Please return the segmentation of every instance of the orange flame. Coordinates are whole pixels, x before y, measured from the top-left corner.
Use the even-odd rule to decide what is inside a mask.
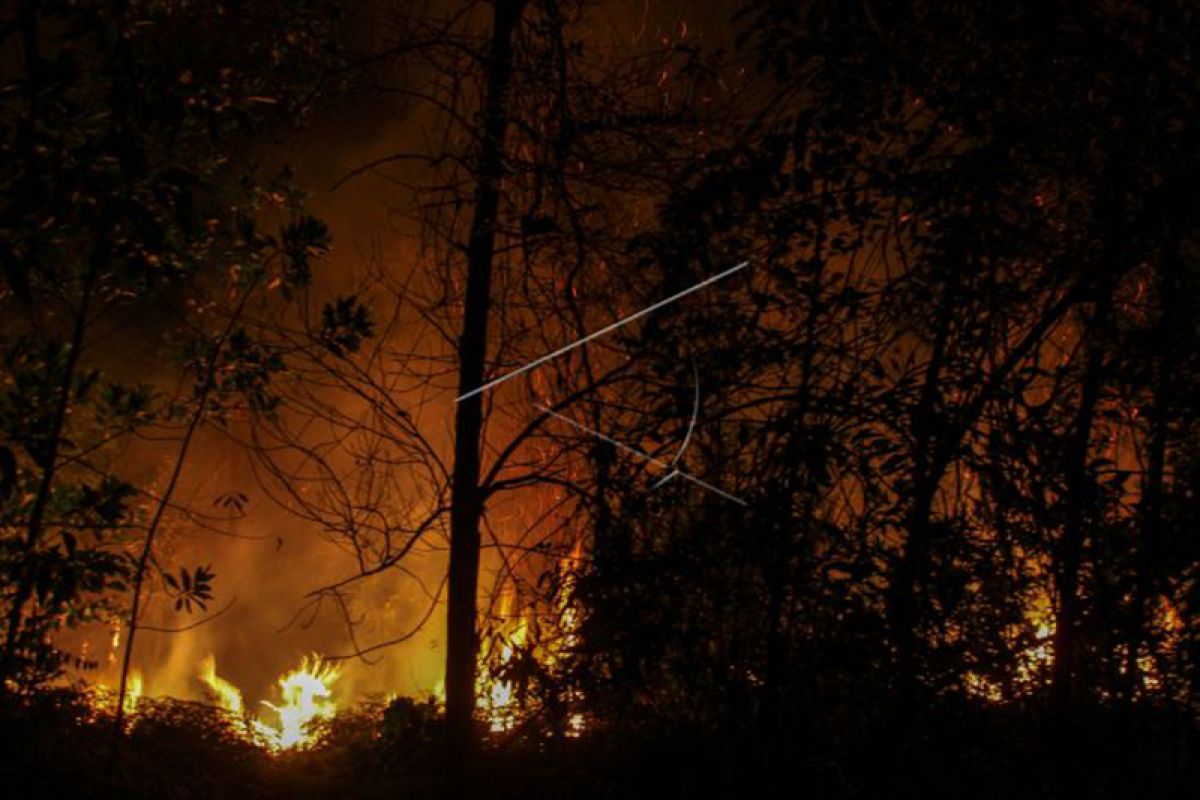
[[[220,707],[237,720],[243,718],[245,713],[242,692],[234,685],[217,675],[215,657],[210,654],[201,662],[200,679],[211,691],[214,698]]]

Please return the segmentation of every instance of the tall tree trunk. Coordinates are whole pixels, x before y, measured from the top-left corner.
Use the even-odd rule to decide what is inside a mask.
[[[891,575],[887,612],[894,650],[896,693],[902,717],[911,706],[917,686],[917,641],[919,580],[926,561],[933,503],[946,466],[936,428],[941,391],[942,369],[949,344],[951,315],[956,304],[958,284],[955,280],[943,292],[935,322],[933,344],[922,382],[920,397],[911,415],[910,428],[913,438],[912,494],[905,522],[906,538],[903,551]]]
[[[482,436],[482,393],[477,393],[456,404],[454,463],[452,478],[451,534],[448,589],[447,647],[445,668],[447,756],[454,773],[466,776],[477,744],[473,720],[478,649],[477,622],[477,591],[480,545],[480,526],[485,494],[479,484]],[[467,251],[467,280],[462,333],[458,345],[460,395],[482,386],[487,349],[487,333],[497,216],[504,163],[505,134],[508,124],[508,96],[513,60],[512,37],[525,4],[524,0],[495,0],[488,82],[483,107],[481,146],[476,178],[474,211]]]
[[[1111,283],[1105,282],[1098,290],[1093,314],[1084,327],[1086,358],[1077,407],[1065,456],[1065,521],[1056,554],[1054,576],[1058,597],[1053,638],[1054,658],[1052,670],[1050,731],[1055,755],[1052,764],[1059,792],[1065,795],[1077,787],[1081,779],[1085,755],[1081,748],[1077,714],[1079,691],[1080,642],[1078,629],[1082,614],[1082,603],[1079,594],[1080,574],[1089,525],[1095,522],[1092,512],[1095,483],[1090,466],[1090,448],[1097,408],[1103,384],[1104,348],[1101,338],[1111,303]]]
[[[1147,457],[1147,469],[1141,483],[1139,509],[1139,537],[1126,642],[1127,646],[1123,692],[1127,701],[1133,703],[1141,683],[1139,653],[1146,639],[1145,627],[1149,601],[1153,591],[1151,574],[1157,559],[1160,538],[1159,534],[1168,434],[1173,398],[1176,363],[1173,336],[1180,334],[1178,308],[1179,233],[1177,227],[1159,273],[1159,295],[1162,306],[1155,336],[1155,348],[1161,355],[1157,365],[1154,386],[1153,405],[1150,416],[1150,439]]]
[[[773,739],[786,714],[782,706],[782,690],[790,672],[785,626],[789,610],[788,592],[802,582],[802,572],[807,570],[816,506],[816,497],[821,481],[814,468],[820,460],[823,464],[825,443],[817,441],[809,419],[813,398],[813,367],[817,350],[818,328],[825,263],[825,221],[823,217],[817,227],[812,259],[813,269],[808,285],[800,380],[793,398],[795,424],[789,436],[784,461],[787,471],[784,478],[782,496],[771,506],[779,511],[772,523],[772,550],[767,572],[768,594],[768,628],[764,682],[760,712],[760,726],[769,739]],[[792,531],[796,521],[793,513],[794,499],[798,495],[802,499],[798,536]]]
[[[1059,549],[1056,576],[1058,596],[1054,631],[1053,701],[1059,719],[1068,718],[1076,693],[1075,681],[1078,662],[1078,645],[1077,628],[1080,620],[1079,575],[1086,541],[1093,482],[1089,466],[1090,444],[1102,385],[1104,347],[1101,338],[1111,306],[1111,284],[1099,289],[1096,309],[1084,335],[1088,337],[1086,362],[1065,465],[1066,503],[1064,527]]]

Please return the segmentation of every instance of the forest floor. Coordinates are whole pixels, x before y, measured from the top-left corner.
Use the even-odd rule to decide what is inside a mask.
[[[990,712],[985,708],[949,704],[926,712],[922,725],[903,732],[843,716],[832,728],[798,724],[786,735],[773,737],[668,724],[588,731],[576,739],[499,735],[486,739],[474,780],[477,796],[489,798],[774,797],[782,795],[839,798],[969,797],[975,800],[1010,798],[1164,798],[1200,796],[1196,727],[1176,714],[1095,713],[1068,737],[1050,731],[1035,712]],[[438,751],[440,721],[425,705],[404,700],[345,713],[324,724],[316,743],[305,749],[272,754],[238,736],[222,711],[195,703],[172,700],[143,701],[112,761],[112,720],[74,693],[60,692],[0,715],[0,795],[10,798],[97,798],[196,800],[439,798],[449,795]]]

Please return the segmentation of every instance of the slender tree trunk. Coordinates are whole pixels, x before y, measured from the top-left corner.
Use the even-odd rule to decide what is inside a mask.
[[[178,455],[166,488],[158,503],[141,551],[134,576],[133,593],[121,670],[117,702],[106,769],[110,776],[115,768],[118,758],[125,717],[125,702],[128,692],[128,681],[137,631],[146,572],[153,545],[154,538],[186,462],[187,453],[203,415],[207,386],[211,384],[212,369],[209,368],[210,377],[196,410],[184,435]]]
[[[208,399],[215,384],[220,354],[239,321],[254,288],[250,287],[243,294],[242,298],[204,364],[203,383],[196,399],[196,407],[182,438],[172,471],[148,526],[134,575],[131,606],[121,670],[115,717],[111,737],[106,770],[110,776],[117,765],[125,718],[125,702],[128,692],[128,681],[137,633],[145,578],[155,538],[183,471],[189,450],[204,417]]]
[[[70,405],[71,391],[83,347],[93,291],[102,264],[106,262],[109,254],[107,238],[102,236],[95,248],[83,280],[82,298],[76,316],[65,364],[50,435],[45,452],[41,454],[43,471],[31,512],[24,543],[24,556],[27,562],[21,574],[12,604],[8,611],[7,625],[2,662],[0,666],[0,691],[14,670],[24,609],[33,592],[33,576],[28,563],[41,537],[56,475],[58,457]]]
[[[468,773],[477,743],[473,721],[478,650],[477,601],[481,519],[485,493],[479,485],[482,429],[482,392],[456,404],[454,464],[452,476],[451,534],[448,590],[447,646],[445,672],[448,767],[458,776]],[[508,95],[513,59],[512,40],[525,0],[495,0],[487,95],[484,99],[481,149],[476,178],[475,203],[467,252],[467,273],[463,328],[458,346],[459,368],[459,395],[482,386],[487,349],[487,333],[497,216],[504,163],[505,134],[508,124]]]

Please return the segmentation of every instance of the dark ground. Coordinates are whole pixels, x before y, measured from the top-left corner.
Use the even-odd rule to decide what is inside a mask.
[[[925,708],[903,732],[870,710],[845,708],[827,713],[821,725],[801,718],[772,738],[751,730],[707,730],[665,722],[621,728],[595,726],[579,739],[548,739],[519,734],[487,741],[480,759],[477,796],[492,798],[766,797],[799,796],[833,798],[969,797],[978,799],[1076,797],[1099,798],[1196,797],[1200,787],[1195,755],[1199,738],[1184,716],[1160,708],[1137,712],[1094,710],[1080,719],[1069,734],[1058,733],[1036,709],[1007,709],[948,702]],[[428,706],[403,700],[344,714],[325,726],[320,743],[311,749],[272,756],[238,739],[220,711],[193,703],[170,700],[143,701],[109,777],[110,717],[96,715],[78,696],[63,692],[39,700],[3,717],[4,758],[0,766],[4,796],[14,798],[167,798],[190,799],[442,797],[446,792],[437,754],[440,721]]]

